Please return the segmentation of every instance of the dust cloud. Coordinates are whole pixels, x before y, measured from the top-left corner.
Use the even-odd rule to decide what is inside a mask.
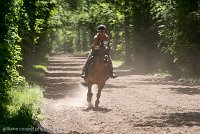
[[[93,107],[94,105],[95,100],[96,98],[97,88],[96,84],[95,87],[94,85],[92,89],[93,95],[93,97],[90,104],[89,102],[88,104],[87,99],[87,87],[83,87],[81,84],[77,84],[77,86],[76,86],[72,89],[71,90],[70,96],[69,94],[66,94],[64,98],[58,99],[56,103],[55,102],[55,106],[61,106],[78,107]]]

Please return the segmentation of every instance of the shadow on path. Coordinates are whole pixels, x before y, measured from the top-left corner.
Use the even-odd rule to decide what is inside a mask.
[[[96,108],[94,107],[89,107],[89,108],[82,110],[85,111],[90,111],[90,110],[99,112],[104,113],[106,113],[112,111],[112,110],[107,108],[101,107]]]
[[[96,108],[94,108],[93,111],[98,111],[104,113],[106,113],[112,111],[111,109],[100,107]]]
[[[81,75],[81,71],[67,72],[61,71],[63,72],[48,72],[46,75],[46,77],[80,77]]]
[[[138,127],[145,127],[149,126],[154,127],[175,127],[188,126],[192,127],[193,126],[200,126],[200,113],[198,112],[188,112],[186,113],[174,113],[167,115],[163,115],[160,117],[147,117],[144,122],[138,123],[137,123],[133,126]]]
[[[182,94],[193,95],[199,95],[200,93],[200,89],[198,88],[191,88],[187,87],[189,88],[171,88],[171,90],[177,92],[178,94]]]
[[[74,90],[78,88],[79,88],[76,84],[66,83],[56,83],[58,84],[47,85],[49,86],[45,89],[44,93],[44,97],[50,99],[57,99],[64,98],[67,94],[67,96],[72,97],[74,94]]]

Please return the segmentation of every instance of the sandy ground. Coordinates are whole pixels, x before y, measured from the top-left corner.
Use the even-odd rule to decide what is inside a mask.
[[[115,70],[119,76],[117,79],[109,79],[106,84],[105,88],[103,89],[100,101],[99,108],[95,109],[87,110],[88,105],[86,101],[86,97],[87,89],[80,84],[83,80],[80,78],[81,70],[86,59],[85,57],[80,57],[69,55],[52,55],[49,59],[48,70],[46,80],[46,86],[44,94],[44,103],[42,112],[44,119],[40,124],[52,134],[64,133],[62,134],[200,134],[200,85],[194,85],[170,80],[157,75],[146,74],[144,75],[135,73],[134,70],[115,68]],[[93,92],[94,93],[92,103],[96,98],[96,88],[94,85]]]

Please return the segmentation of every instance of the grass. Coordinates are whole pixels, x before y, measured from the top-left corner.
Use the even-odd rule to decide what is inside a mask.
[[[119,66],[123,64],[124,62],[120,60],[112,60],[113,65],[118,67]]]
[[[28,87],[17,87],[20,89],[15,89],[8,92],[9,96],[9,97],[11,100],[9,104],[5,105],[6,107],[3,112],[4,112],[4,115],[3,120],[0,125],[0,134],[3,129],[3,133],[8,133],[8,134],[13,133],[19,133],[21,134],[32,133],[27,131],[11,130],[5,130],[5,128],[30,128],[37,128],[37,121],[38,123],[41,119],[41,109],[43,96],[42,91],[40,88],[41,87],[35,86],[30,87],[26,86]]]
[[[30,84],[34,84],[35,83],[42,86],[44,81],[47,70],[47,67],[43,65],[34,65],[31,70],[32,71],[29,71],[26,77],[29,83]]]
[[[42,103],[43,93],[42,95],[42,90],[37,86],[31,86],[33,87],[26,88],[22,90],[13,90],[9,92],[9,95],[12,100],[11,102],[7,107],[10,114],[13,115],[19,111],[22,106],[29,106],[33,114],[33,118],[35,119],[39,118],[37,116],[40,112],[40,108]]]
[[[183,82],[187,83],[196,84],[194,83],[199,84],[200,82],[200,78],[199,78],[192,76],[185,76],[187,75],[183,76],[182,76],[179,78],[174,77],[174,76],[167,71],[159,70],[155,73],[164,78],[169,78]]]
[[[159,70],[155,73],[162,77],[167,78],[165,77],[171,78],[172,77],[172,73],[171,75],[168,71]]]
[[[35,70],[39,72],[45,73],[47,71],[47,67],[43,65],[35,65],[33,66],[34,70]]]
[[[183,77],[178,80],[181,81],[188,83],[196,83],[200,84],[200,78],[196,78],[188,77]]]

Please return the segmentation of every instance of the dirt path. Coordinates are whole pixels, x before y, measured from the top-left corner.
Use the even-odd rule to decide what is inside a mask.
[[[70,55],[54,55],[49,58],[48,72],[46,80],[47,84],[45,89],[44,98],[44,106],[42,110],[45,119],[41,122],[42,126],[52,133],[55,134],[60,133],[81,134],[79,133],[88,134],[169,134],[200,134],[200,85],[191,85],[170,81],[156,75],[138,75],[134,73],[134,71],[116,68],[116,72],[119,74],[119,78],[115,79],[109,79],[101,94],[99,109],[95,110],[86,110],[87,106],[86,99],[86,88],[85,88],[79,84],[83,81],[80,77],[82,67],[86,59],[82,57],[74,57]],[[94,87],[94,92],[96,91]]]

